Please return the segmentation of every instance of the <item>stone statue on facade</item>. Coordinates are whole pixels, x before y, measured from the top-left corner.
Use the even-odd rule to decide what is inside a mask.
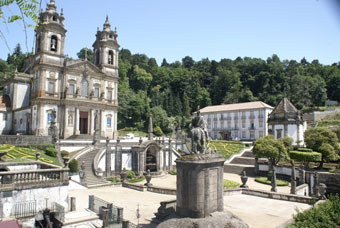
[[[206,124],[204,118],[200,115],[200,111],[198,110],[196,116],[192,118],[191,125],[191,132],[192,149],[192,153],[199,154],[199,153],[203,154],[208,152],[206,146],[209,142],[208,131],[207,133]]]

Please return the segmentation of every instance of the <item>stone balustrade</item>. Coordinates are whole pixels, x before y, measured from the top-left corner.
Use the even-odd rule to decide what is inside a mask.
[[[10,171],[0,172],[0,191],[8,191],[28,189],[36,188],[51,187],[66,185],[68,185],[69,181],[68,176],[69,169],[67,168],[59,169],[61,168],[54,168],[50,169],[27,170],[19,171]]]

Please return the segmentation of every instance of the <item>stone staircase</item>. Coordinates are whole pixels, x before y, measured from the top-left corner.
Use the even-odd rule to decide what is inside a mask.
[[[97,187],[111,185],[111,183],[107,181],[100,177],[97,177],[94,173],[93,165],[94,159],[96,155],[101,149],[95,148],[89,152],[84,154],[77,159],[79,163],[79,167],[81,165],[84,160],[85,168],[86,184],[88,188],[92,188]]]
[[[229,162],[224,164],[224,172],[227,173],[232,173],[241,175],[243,171],[246,171],[246,174],[249,176],[255,176],[255,157],[251,151],[252,150],[246,150],[248,151],[244,151],[241,156],[235,157],[230,161]]]

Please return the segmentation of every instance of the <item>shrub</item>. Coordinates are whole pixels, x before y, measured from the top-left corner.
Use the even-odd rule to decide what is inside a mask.
[[[69,168],[71,173],[77,173],[79,170],[79,165],[77,160],[73,159],[74,160],[71,160],[68,166]]]
[[[313,152],[313,150],[308,148],[298,148],[297,150],[301,152]]]
[[[69,152],[65,150],[62,150],[61,152],[61,156],[64,157],[68,157],[69,156]]]
[[[339,196],[330,195],[329,200],[319,204],[318,206],[297,214],[294,217],[294,222],[287,227],[291,228],[298,228],[302,227],[315,228],[323,228],[336,227],[340,227],[340,200]]]
[[[129,179],[128,182],[131,183],[135,183],[140,182],[146,179],[144,178],[146,177],[142,176],[134,179]]]
[[[162,136],[163,134],[162,129],[158,126],[157,125],[154,129],[153,133],[157,136]]]
[[[58,151],[53,147],[47,147],[45,150],[45,154],[52,157],[57,157]]]
[[[171,170],[167,172],[169,173],[168,174],[172,175],[176,175],[177,174],[175,170]]]
[[[294,160],[305,162],[317,162],[321,161],[321,153],[315,152],[305,152],[295,151],[291,151],[290,154],[290,158]]]
[[[249,147],[251,145],[248,143],[243,144],[246,146],[244,147]]]
[[[135,173],[131,170],[126,170],[127,174],[127,178],[129,179],[133,179],[137,177],[136,176]]]

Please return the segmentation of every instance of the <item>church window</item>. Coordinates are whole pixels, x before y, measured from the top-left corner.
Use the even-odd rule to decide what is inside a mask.
[[[50,47],[51,51],[52,51],[56,52],[57,50],[57,42],[58,40],[56,36],[54,34],[51,38],[51,42]]]
[[[40,47],[41,39],[39,35],[37,39],[37,45],[36,43],[37,48],[36,49],[38,53],[40,51]]]
[[[114,65],[113,64],[113,52],[111,49],[108,54],[108,64]]]
[[[56,16],[53,16],[52,20],[54,21],[58,21],[57,20]]]
[[[72,82],[70,85],[69,83],[69,94],[74,95],[75,93],[75,86]]]
[[[48,84],[48,93],[49,93],[53,94],[54,92],[55,82],[53,81],[49,81]]]
[[[277,135],[276,139],[282,138],[282,129],[278,129],[277,131],[276,129],[276,137]]]
[[[87,80],[83,78],[82,82],[81,83],[81,95],[87,97],[88,95],[88,82]]]
[[[48,123],[51,123],[52,119],[52,113],[48,113],[48,119],[47,117]]]
[[[111,117],[107,117],[107,127],[111,127]]]
[[[94,90],[94,96],[97,98],[99,98],[99,88],[95,87]]]
[[[107,100],[110,101],[112,100],[112,90],[107,90]]]

